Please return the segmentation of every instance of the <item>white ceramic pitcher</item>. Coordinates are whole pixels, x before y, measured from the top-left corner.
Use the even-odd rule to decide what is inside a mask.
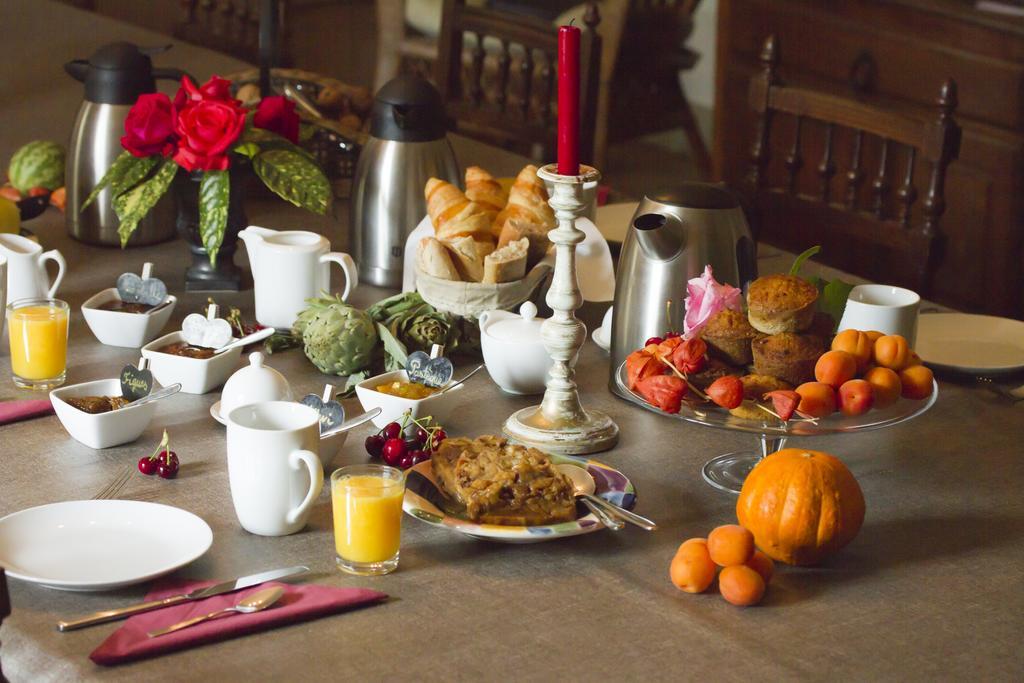
[[[330,263],[336,263],[341,267],[346,279],[341,299],[346,300],[358,284],[357,268],[350,255],[340,252],[330,252],[330,242],[321,235],[306,231],[277,231],[250,225],[238,234],[246,246],[254,279],[256,320],[262,325],[278,328],[291,328],[300,312],[305,308],[307,299],[317,297],[330,290]]]
[[[44,252],[39,244],[22,236],[14,234],[0,234],[0,255],[7,260],[7,302],[13,302],[20,299],[37,298],[53,298],[63,278],[67,267],[63,256],[55,249]],[[58,271],[51,283],[44,264],[48,259],[57,263]]]

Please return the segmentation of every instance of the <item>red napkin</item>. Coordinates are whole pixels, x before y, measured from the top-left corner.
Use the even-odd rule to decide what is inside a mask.
[[[97,664],[110,666],[250,634],[284,625],[329,615],[351,609],[380,603],[389,596],[377,591],[355,588],[337,588],[312,584],[294,585],[276,582],[269,582],[248,589],[176,605],[130,617],[124,624],[91,653],[90,658]],[[166,635],[149,638],[148,632],[194,617],[232,606],[244,598],[270,586],[281,586],[286,593],[273,605],[260,612],[249,614],[228,614]],[[213,585],[213,581],[201,582],[174,580],[163,583],[146,597],[147,601],[160,599]]]
[[[0,425],[16,422],[18,421],[51,414],[54,412],[53,407],[49,399],[37,399],[35,400],[27,400],[9,401],[0,403]]]

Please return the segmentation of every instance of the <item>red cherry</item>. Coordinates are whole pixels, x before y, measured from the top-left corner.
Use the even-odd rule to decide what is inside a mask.
[[[145,475],[153,475],[157,469],[157,461],[147,456],[143,456],[138,462],[138,470]]]
[[[396,466],[406,454],[406,445],[404,441],[398,438],[390,438],[385,441],[382,451],[382,456],[387,465]]]
[[[433,434],[432,444],[435,451],[439,446],[447,437],[446,432],[442,429],[437,429]]]
[[[165,479],[171,479],[177,476],[179,468],[179,464],[176,456],[172,452],[170,459],[167,460],[161,459],[156,469],[157,475]]]
[[[415,435],[417,441],[421,444],[426,444],[430,436],[428,431],[421,427],[417,427]]]
[[[643,346],[656,345],[661,344],[664,340],[660,337],[654,336],[655,337],[648,338]]]
[[[162,462],[171,466],[172,466],[176,472],[179,465],[179,461],[178,457],[174,451],[166,452],[168,451],[161,451],[157,458],[158,463]]]
[[[410,469],[414,464],[414,460],[411,455],[407,454],[400,459],[399,463],[399,467],[404,470]]]
[[[681,337],[681,333],[673,331],[670,331],[664,335],[664,339],[666,340]]]
[[[413,456],[413,466],[420,463],[431,459],[431,455],[430,452],[424,450],[419,452]]]
[[[395,422],[391,422],[384,427],[381,433],[385,439],[397,439],[401,434],[401,426]]]
[[[368,454],[374,457],[381,457],[383,447],[385,443],[385,438],[380,435],[369,435],[365,441],[365,448]]]

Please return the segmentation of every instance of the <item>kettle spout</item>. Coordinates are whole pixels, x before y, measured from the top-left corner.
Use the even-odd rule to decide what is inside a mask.
[[[637,217],[633,223],[634,233],[642,249],[649,257],[659,260],[670,260],[680,253],[683,246],[683,237],[682,224],[675,216],[652,213],[648,213]]]
[[[65,71],[73,78],[84,83],[88,74],[89,64],[87,60],[79,59],[78,59],[65,63],[64,67]]]

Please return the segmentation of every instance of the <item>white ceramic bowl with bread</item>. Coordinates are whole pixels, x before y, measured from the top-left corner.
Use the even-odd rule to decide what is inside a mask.
[[[446,181],[430,178],[425,188],[428,216],[435,234],[422,239],[416,247],[417,288],[427,301],[438,308],[461,315],[475,316],[493,308],[511,308],[528,299],[543,279],[551,265],[542,263],[551,246],[546,234],[556,225],[554,213],[548,203],[548,194],[533,165],[522,168],[508,192],[490,173],[478,167],[467,168],[465,191]]]

